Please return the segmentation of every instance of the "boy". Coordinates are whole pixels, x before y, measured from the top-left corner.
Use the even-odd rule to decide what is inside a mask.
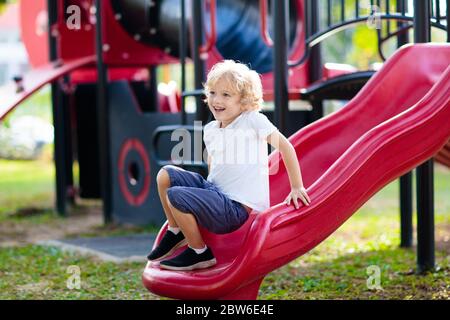
[[[310,205],[310,200],[303,185],[300,168],[294,148],[290,143],[265,116],[259,112],[262,106],[262,84],[258,74],[244,65],[230,60],[226,60],[215,65],[209,72],[205,86],[208,106],[215,119],[204,127],[204,139],[208,154],[208,163],[209,173],[206,181],[200,174],[172,166],[166,166],[161,169],[157,178],[158,189],[163,208],[168,220],[168,230],[157,247],[148,256],[148,260],[161,260],[159,267],[172,270],[191,270],[211,267],[217,263],[212,252],[203,241],[199,229],[199,224],[212,232],[220,234],[232,232],[244,224],[252,210],[262,212],[270,207],[269,198],[268,158],[267,143],[280,150],[290,179],[291,191],[284,201],[288,206],[292,200],[297,209],[299,199],[306,205]],[[162,260],[186,243],[189,247],[179,255],[169,260]]]

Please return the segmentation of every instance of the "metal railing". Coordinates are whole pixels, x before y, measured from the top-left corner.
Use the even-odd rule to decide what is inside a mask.
[[[408,10],[408,1],[404,0],[391,1],[389,0],[375,0],[367,1],[353,0],[349,1],[343,0],[336,1],[330,0],[305,0],[305,15],[304,19],[305,31],[305,51],[303,55],[295,61],[289,61],[289,66],[294,67],[302,64],[306,62],[310,55],[311,48],[315,46],[324,40],[341,31],[358,24],[365,23],[373,24],[377,31],[379,52],[382,59],[385,59],[381,49],[382,44],[388,39],[406,32],[413,27],[413,22],[414,18],[412,10]],[[446,31],[450,38],[448,29],[449,17],[450,0],[443,1],[437,0],[431,0],[431,7],[430,26]],[[318,5],[325,8],[325,27],[320,26],[316,32],[312,33],[310,23],[312,7]],[[353,7],[351,14],[346,10],[350,7]],[[382,21],[386,23],[385,28],[382,28]],[[393,20],[397,22],[394,27],[392,24]]]

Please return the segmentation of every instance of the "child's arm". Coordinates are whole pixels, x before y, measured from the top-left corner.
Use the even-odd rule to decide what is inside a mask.
[[[211,157],[209,154],[207,159],[208,171],[208,175],[210,173],[210,169]]]
[[[296,209],[299,207],[297,199],[299,198],[305,205],[309,205],[311,201],[306,191],[303,184],[300,166],[297,158],[295,150],[291,143],[287,140],[285,136],[278,131],[275,131],[267,137],[267,141],[275,148],[279,150],[282,155],[289,178],[291,186],[291,191],[285,200],[286,204],[289,205],[292,198]]]

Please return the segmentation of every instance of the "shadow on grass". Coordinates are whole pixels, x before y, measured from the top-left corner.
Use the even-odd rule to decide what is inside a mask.
[[[27,207],[29,208],[21,208],[12,212],[5,214],[9,218],[13,218],[24,219],[32,217],[41,216],[50,212],[54,210],[49,208]]]

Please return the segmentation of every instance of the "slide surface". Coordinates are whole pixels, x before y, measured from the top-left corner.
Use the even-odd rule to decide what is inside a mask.
[[[271,153],[270,161],[271,208],[261,213],[252,213],[246,223],[235,232],[224,235],[216,235],[202,229],[202,235],[215,254],[218,264],[212,268],[191,272],[161,270],[157,261],[148,263],[142,276],[143,283],[151,291],[159,295],[182,299],[255,299],[257,295],[259,286],[265,275],[309,251],[329,236],[378,191],[391,182],[435,155],[450,139],[450,44],[422,44],[404,47],[396,52],[372,78],[354,99],[343,108],[300,130],[289,138],[296,150],[300,161],[304,182],[312,201],[310,206],[301,205],[299,209],[281,203],[290,190],[288,177],[278,152]],[[160,240],[166,229],[166,224],[160,231],[156,243]]]
[[[60,77],[80,68],[92,65],[97,61],[95,55],[69,61],[65,61],[60,63],[51,63],[32,70],[23,76],[22,85],[23,90],[17,93],[17,84],[13,81],[0,88],[0,121],[6,117],[8,113],[15,109],[19,104],[45,85],[52,82]]]

